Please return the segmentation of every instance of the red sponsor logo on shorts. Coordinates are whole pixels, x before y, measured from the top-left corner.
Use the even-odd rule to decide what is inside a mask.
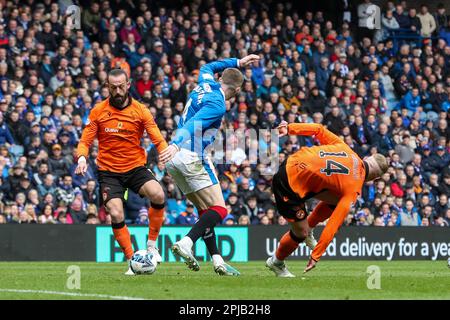
[[[104,201],[106,201],[108,194],[108,193],[110,189],[109,187],[105,187],[103,190],[102,194],[103,200]]]

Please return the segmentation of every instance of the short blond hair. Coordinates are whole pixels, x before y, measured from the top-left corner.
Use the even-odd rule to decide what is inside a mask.
[[[244,78],[240,70],[236,68],[228,68],[226,69],[225,69],[222,75],[222,82],[228,86],[229,87],[234,89],[239,88],[241,87],[244,81]]]

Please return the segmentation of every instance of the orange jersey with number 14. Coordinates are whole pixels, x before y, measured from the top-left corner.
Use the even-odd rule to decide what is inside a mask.
[[[289,157],[286,164],[286,169],[290,188],[302,198],[311,197],[327,190],[337,195],[340,199],[323,232],[319,241],[312,254],[312,258],[318,261],[347,215],[360,193],[365,179],[366,170],[362,159],[346,144],[338,137],[320,124],[289,124],[288,129],[288,134],[295,135],[315,136],[321,144],[320,146],[304,147]]]

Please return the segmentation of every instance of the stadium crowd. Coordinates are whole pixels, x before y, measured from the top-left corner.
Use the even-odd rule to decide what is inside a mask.
[[[163,135],[169,140],[185,105],[188,92],[194,88],[200,66],[213,60],[255,53],[261,56],[261,61],[244,70],[245,80],[241,94],[227,105],[228,109],[218,141],[226,141],[225,129],[233,129],[232,142],[249,135],[249,130],[274,129],[281,121],[321,123],[338,135],[362,157],[378,152],[389,157],[390,167],[380,180],[365,185],[360,199],[348,216],[346,225],[375,226],[450,226],[450,160],[449,122],[450,90],[450,19],[443,4],[433,13],[425,5],[415,9],[405,1],[388,3],[382,9],[381,30],[372,30],[368,25],[370,0],[361,1],[350,8],[352,1],[344,1],[336,19],[329,20],[322,11],[299,11],[290,2],[267,5],[262,2],[197,0],[173,7],[132,0],[91,1],[81,9],[81,29],[72,29],[65,15],[68,5],[77,1],[18,1],[6,0],[0,13],[0,223],[19,223],[106,224],[111,223],[101,204],[95,165],[97,146],[91,148],[88,174],[83,177],[74,175],[76,155],[74,151],[89,113],[95,104],[108,97],[108,89],[103,86],[108,70],[117,67],[125,69],[132,79],[131,95],[149,106]],[[267,165],[253,161],[248,156],[249,141],[244,151],[239,147],[212,155],[219,164],[217,172],[229,212],[223,224],[287,224],[276,211],[270,185],[271,175]],[[141,142],[148,153],[148,164],[167,193],[166,224],[193,224],[196,220],[196,212],[158,162],[156,151],[147,137]],[[277,146],[264,133],[257,142],[259,148],[277,154],[280,162],[301,147],[316,144],[313,137],[286,137]],[[147,224],[147,202],[129,190],[127,195],[126,212],[128,223]],[[410,36],[401,38],[402,30]]]

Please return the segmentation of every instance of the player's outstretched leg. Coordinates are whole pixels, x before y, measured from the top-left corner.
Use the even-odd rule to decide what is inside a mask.
[[[133,250],[129,231],[127,227],[123,221],[123,227],[118,227],[116,226],[121,224],[112,224],[113,232],[116,240],[119,244],[123,251],[127,260],[127,266],[128,268],[124,275],[130,276],[135,275],[130,266],[131,257],[133,256]]]
[[[164,212],[165,204],[158,204],[151,202],[151,206],[148,211],[149,217],[150,218],[149,225],[149,232],[147,244],[147,251],[155,256],[156,260],[158,264],[162,262],[162,259],[158,249],[156,246],[156,241],[159,235],[160,229],[164,222]]]
[[[214,228],[208,228],[205,233],[202,237],[204,241],[209,253],[211,256],[213,263],[214,270],[218,275],[225,276],[239,276],[240,272],[230,265],[225,262],[219,252],[217,247],[215,231]]]
[[[236,276],[240,275],[240,272],[225,262],[219,252],[217,245],[215,232],[214,228],[207,228],[205,232],[202,237],[203,240],[211,257],[213,264],[214,270],[218,275],[227,276]],[[199,215],[200,217],[209,210],[199,210]]]
[[[134,275],[130,267],[129,262],[134,253],[131,240],[130,233],[125,223],[125,218],[123,204],[123,199],[126,194],[125,189],[121,183],[121,177],[114,173],[99,171],[99,176],[101,192],[103,200],[103,205],[111,218],[111,225],[114,237],[128,261],[128,271],[124,274],[129,275]]]
[[[152,254],[155,258],[158,264],[162,262],[162,259],[158,249],[156,246],[156,242],[159,235],[160,230],[164,222],[165,204],[165,195],[163,190],[160,184],[148,170],[144,169],[142,172],[146,175],[147,180],[141,187],[139,191],[140,194],[146,196],[150,201],[150,207],[148,211],[149,223],[149,231],[147,245],[147,252]]]
[[[266,260],[266,267],[270,269],[278,277],[296,277],[288,269],[284,261],[298,246],[298,243],[293,241],[289,236],[289,231],[281,238],[280,245],[275,254]],[[287,252],[291,252],[288,255]]]
[[[266,262],[266,266],[272,271],[274,272],[277,277],[295,277],[287,268],[285,264],[284,260],[289,256],[297,249],[299,245],[303,240],[298,237],[290,230],[284,234],[280,241],[279,245],[274,255],[268,258]]]
[[[116,240],[119,244],[127,260],[127,263],[128,269],[125,273],[125,275],[135,275],[133,271],[131,270],[130,266],[130,262],[131,258],[133,255],[133,250],[129,231],[124,221],[121,223],[112,223],[112,225],[114,236]]]
[[[124,275],[134,275],[129,266],[129,262],[134,253],[131,240],[129,231],[125,223],[124,219],[123,206],[121,198],[115,198],[108,201],[105,206],[107,210],[111,215],[112,221],[112,227],[114,236],[126,258],[128,263],[128,270]]]
[[[174,255],[179,256],[184,259],[189,268],[197,272],[200,268],[198,262],[193,255],[192,250],[193,244],[201,237],[205,234],[206,230],[214,227],[223,220],[227,212],[226,208],[219,206],[211,206],[206,213],[202,215],[186,236],[172,246],[172,251]]]

